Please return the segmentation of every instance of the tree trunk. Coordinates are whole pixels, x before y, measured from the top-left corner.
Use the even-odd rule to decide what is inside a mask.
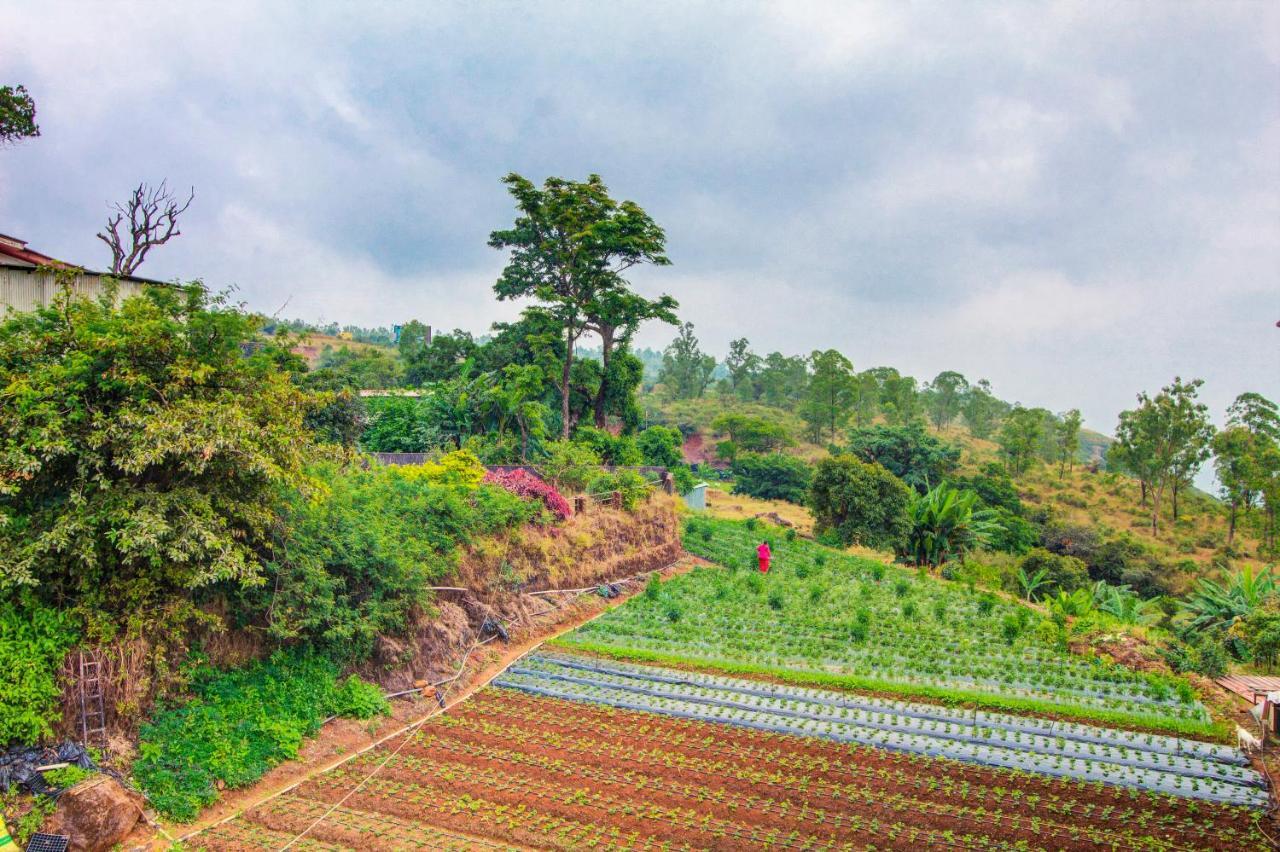
[[[1140,479],[1140,487],[1141,491],[1140,504],[1142,506],[1146,506],[1148,501],[1148,491],[1146,479]]]
[[[575,342],[572,329],[572,321],[566,324],[566,352],[563,366],[561,390],[562,402],[561,410],[562,416],[562,439],[567,441],[570,437],[570,421],[569,417],[571,388],[570,383],[571,370],[574,353],[573,348]]]
[[[1226,541],[1226,545],[1229,549],[1232,545],[1236,529],[1237,511],[1238,501],[1234,500],[1230,503],[1229,514],[1228,535]]]
[[[1158,535],[1159,509],[1162,502],[1164,486],[1162,482],[1154,488],[1151,495],[1152,509],[1152,532],[1153,536]]]
[[[1175,523],[1178,519],[1178,505],[1179,483],[1175,481],[1172,487],[1172,518]]]
[[[605,429],[607,425],[606,404],[606,398],[608,390],[608,369],[611,357],[611,351],[614,345],[612,329],[600,330],[602,345],[602,358],[601,381],[594,402],[594,424],[597,428]]]
[[[527,423],[523,417],[517,418],[521,433],[521,463],[527,463],[528,459],[528,444],[529,436]]]

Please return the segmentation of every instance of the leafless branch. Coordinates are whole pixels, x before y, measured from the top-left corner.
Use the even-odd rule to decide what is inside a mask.
[[[180,235],[179,218],[188,208],[194,198],[194,188],[184,203],[179,203],[179,197],[174,195],[167,186],[167,181],[162,181],[159,186],[153,188],[141,182],[124,205],[117,203],[109,208],[114,211],[109,217],[104,230],[96,235],[110,248],[112,255],[111,272],[116,275],[132,275],[143,262],[151,248],[167,243],[171,238]]]

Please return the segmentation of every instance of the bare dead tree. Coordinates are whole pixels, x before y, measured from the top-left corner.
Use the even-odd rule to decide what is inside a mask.
[[[141,182],[125,204],[114,203],[104,231],[96,234],[112,251],[111,272],[116,275],[132,275],[144,261],[150,250],[180,235],[179,218],[187,209],[194,198],[193,187],[187,200],[182,204],[167,186],[167,181],[162,181],[159,186],[153,188]]]

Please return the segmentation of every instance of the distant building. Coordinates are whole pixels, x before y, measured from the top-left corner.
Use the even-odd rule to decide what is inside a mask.
[[[56,294],[58,285],[49,268],[75,268],[67,263],[29,249],[25,241],[0,234],[0,314],[11,308],[16,311],[30,311],[49,304]],[[139,293],[147,286],[170,286],[163,282],[132,276],[111,276],[106,273],[82,269],[75,283],[75,292],[94,298],[106,292],[108,278],[116,283],[118,300]]]

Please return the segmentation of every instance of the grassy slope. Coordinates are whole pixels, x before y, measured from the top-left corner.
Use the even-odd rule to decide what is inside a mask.
[[[1185,592],[1199,576],[1215,576],[1221,573],[1213,564],[1220,555],[1226,532],[1226,508],[1208,495],[1194,491],[1180,497],[1179,520],[1173,522],[1167,494],[1159,535],[1151,534],[1149,509],[1141,505],[1139,484],[1128,477],[1104,472],[1090,473],[1085,465],[1077,464],[1060,478],[1057,466],[1038,463],[1015,482],[1022,498],[1029,506],[1049,508],[1061,521],[1092,527],[1102,536],[1126,532],[1147,545],[1170,563],[1189,559],[1195,567],[1176,576],[1174,586]],[[697,400],[667,401],[648,393],[641,400],[650,420],[674,424],[688,423],[697,427],[711,447],[717,440],[710,425],[717,415],[728,410],[773,419],[785,425],[798,440],[787,452],[813,461],[826,455],[826,447],[799,440],[804,425],[795,413],[767,406],[724,400],[712,394]],[[999,461],[999,447],[992,441],[975,438],[964,427],[952,424],[937,434],[962,448],[961,473],[976,473],[988,462]],[[804,529],[807,523],[792,515],[805,516],[805,511],[734,495],[726,499],[713,495],[709,506],[716,517],[740,518],[774,511]],[[1243,527],[1238,530],[1232,565],[1267,564],[1257,556],[1258,541]],[[1081,459],[1099,459],[1110,437],[1083,429]]]

